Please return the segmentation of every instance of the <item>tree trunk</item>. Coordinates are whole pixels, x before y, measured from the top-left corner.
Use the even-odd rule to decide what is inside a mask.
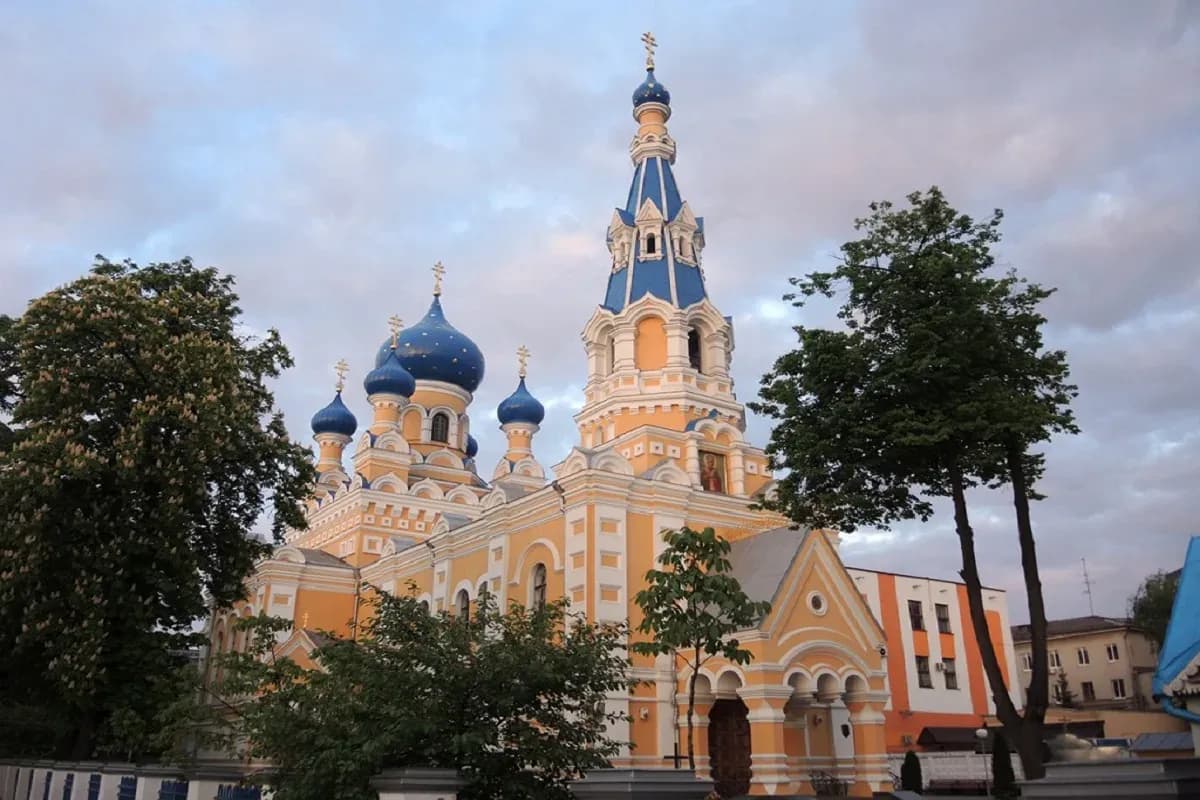
[[[695,688],[698,674],[699,662],[699,649],[697,648],[695,665],[692,670],[689,680],[689,688],[687,718],[687,731],[688,735],[687,750],[689,769],[695,771],[693,727],[693,721],[695,698]]]
[[[956,530],[959,539],[963,566],[960,574],[965,584],[971,620],[983,666],[991,689],[997,717],[1001,722],[1008,740],[1013,743],[1020,755],[1027,779],[1042,777],[1040,723],[1031,731],[1012,701],[991,636],[983,604],[982,591],[974,545],[974,537],[965,500],[965,481],[957,464],[952,464],[949,469]],[[1037,752],[1036,762],[1027,762],[1027,754]]]
[[[93,754],[96,734],[96,715],[94,711],[90,710],[82,714],[72,743],[69,758],[76,761],[85,761],[90,759]]]
[[[1041,741],[1049,691],[1048,682],[1047,624],[1029,508],[1028,485],[1025,469],[1023,448],[1011,441],[1005,450],[1012,488],[1022,562],[1022,567],[1030,619],[1032,664],[1030,683],[1027,688],[1024,724],[1031,744],[1029,758],[1024,747],[1018,747],[1027,780],[1044,776]]]

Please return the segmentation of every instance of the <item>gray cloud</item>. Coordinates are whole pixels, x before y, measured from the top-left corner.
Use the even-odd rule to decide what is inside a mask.
[[[1008,212],[1001,261],[1059,290],[1047,307],[1050,343],[1070,353],[1084,434],[1048,445],[1047,499],[1034,509],[1048,599],[1057,616],[1087,611],[1077,568],[1085,555],[1096,584],[1096,611],[1118,614],[1142,574],[1181,559],[1200,456],[1193,401],[1200,386],[1200,284],[1195,187],[1200,179],[1200,21],[1195,3],[1027,2],[998,5],[929,2],[835,5],[681,3],[623,7],[488,5],[336,16],[319,4],[219,8],[30,6],[0,10],[0,105],[11,119],[0,134],[6,165],[0,196],[0,312],[17,313],[28,298],[81,273],[94,251],[146,260],[191,256],[237,274],[249,325],[280,328],[298,365],[278,382],[278,397],[297,436],[307,436],[307,417],[330,396],[332,362],[345,355],[362,376],[393,312],[415,322],[429,302],[429,265],[439,257],[450,267],[445,304],[450,319],[480,342],[490,363],[473,412],[485,474],[503,446],[489,413],[515,383],[514,349],[524,341],[535,351],[530,384],[551,408],[535,447],[548,466],[575,441],[571,407],[585,378],[579,331],[602,295],[608,268],[602,233],[628,182],[629,94],[640,79],[637,35],[649,26],[663,43],[657,73],[672,90],[680,188],[709,228],[706,268],[711,297],[738,325],[734,377],[745,400],[775,357],[793,344],[792,323],[826,324],[829,308],[791,309],[777,302],[789,276],[827,265],[868,203],[939,183],[963,210],[982,216],[998,205]],[[949,576],[959,563],[947,513],[930,524],[845,537],[846,557],[863,565]],[[1001,493],[979,492],[972,499],[988,581],[1010,588],[1014,618],[1024,615],[1010,501]],[[750,437],[765,444],[769,427],[751,417]],[[366,402],[353,394],[352,407],[365,419]]]

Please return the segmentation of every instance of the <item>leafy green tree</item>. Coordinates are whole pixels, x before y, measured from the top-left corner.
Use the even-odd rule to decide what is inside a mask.
[[[1075,694],[1070,687],[1068,677],[1065,671],[1060,670],[1055,680],[1057,689],[1057,704],[1065,708],[1076,708],[1078,704]]]
[[[992,793],[995,798],[1012,798],[1018,796],[1016,781],[1011,759],[1010,747],[1002,733],[996,732],[992,744],[992,778],[993,782]]]
[[[1136,592],[1129,600],[1129,614],[1133,625],[1145,631],[1159,647],[1161,647],[1171,615],[1179,580],[1179,572],[1166,573],[1160,570],[1146,578],[1139,586]]]
[[[646,655],[670,654],[688,666],[687,749],[689,768],[695,769],[693,724],[696,683],[700,668],[714,657],[721,656],[733,663],[746,664],[752,659],[752,652],[741,646],[734,634],[753,627],[770,611],[770,603],[751,601],[732,574],[728,556],[731,546],[710,527],[697,532],[685,526],[679,530],[664,532],[666,547],[658,559],[661,569],[652,569],[646,575],[647,586],[636,594],[635,601],[644,615],[636,631],[650,635],[651,639],[634,643],[631,650]]]
[[[921,793],[924,788],[921,764],[918,756],[913,750],[907,750],[901,766],[901,789]]]
[[[994,276],[992,246],[999,241],[1000,210],[981,223],[953,209],[937,187],[908,195],[909,208],[896,209],[888,202],[872,203],[870,216],[855,221],[862,238],[844,243],[837,268],[791,280],[797,291],[784,297],[800,307],[812,296],[839,297],[842,330],[796,327],[800,347],[780,357],[762,382],[761,401],[751,407],[777,421],[768,448],[775,469],[787,470],[772,505],[800,524],[851,531],[863,526],[886,528],[897,521],[931,518],[934,498],[951,497],[971,620],[999,717],[1030,778],[1041,776],[1041,731],[1048,700],[1046,620],[1029,507],[1044,466],[1042,455],[1032,449],[1056,433],[1076,431],[1069,403],[1074,394],[1063,352],[1043,350],[1039,304],[1051,293],[1012,274]],[[1032,675],[1023,715],[1012,702],[988,628],[967,500],[968,489],[982,485],[996,488],[1007,484],[1011,490],[1032,632]]]
[[[0,328],[3,392],[12,401],[12,446],[0,455],[0,703],[33,705],[62,728],[54,753],[61,757],[82,758],[127,751],[126,733],[153,719],[182,651],[197,643],[192,624],[206,613],[207,600],[227,604],[241,596],[243,579],[270,547],[250,535],[263,510],[273,509],[272,530],[278,538],[285,526],[304,527],[301,504],[313,480],[310,451],[290,440],[266,383],[292,362],[276,331],[257,339],[245,334],[231,277],[181,261],[143,266],[98,259],[90,274],[32,301],[20,318]]]
[[[17,395],[17,373],[15,340],[13,335],[14,319],[5,315],[0,315],[0,453],[9,448],[14,436],[4,417],[12,411]]]
[[[271,786],[277,800],[373,800],[368,780],[382,768],[427,766],[459,769],[467,784],[458,796],[467,800],[570,799],[569,783],[585,771],[606,766],[621,744],[608,736],[608,725],[622,716],[605,710],[608,693],[629,690],[628,661],[623,645],[628,633],[624,625],[597,625],[567,614],[565,601],[530,610],[514,605],[502,613],[485,593],[471,619],[431,614],[412,598],[379,593],[358,640],[333,639],[313,652],[320,669],[306,669],[291,659],[274,656],[275,635],[289,623],[264,617],[247,619],[252,645],[245,653],[224,656],[224,693],[253,698],[236,705],[240,715],[233,724],[238,740],[249,741],[252,755],[271,760],[278,769]]]

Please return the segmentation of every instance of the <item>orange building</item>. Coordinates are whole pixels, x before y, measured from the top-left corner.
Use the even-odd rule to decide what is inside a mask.
[[[396,592],[412,584],[433,613],[465,614],[484,590],[503,604],[566,597],[592,620],[640,622],[634,597],[664,546],[664,529],[712,527],[732,542],[732,568],[752,598],[771,602],[771,612],[754,628],[738,635],[755,659],[745,667],[711,660],[697,683],[700,766],[727,796],[812,794],[814,780],[840,779],[862,798],[891,785],[886,751],[921,731],[912,716],[950,725],[987,710],[955,586],[947,583],[954,628],[942,636],[910,630],[904,609],[911,579],[845,570],[834,533],[791,530],[783,518],[753,506],[776,487],[764,451],[745,439],[745,412],[730,377],[734,326],[707,294],[703,262],[707,226],[682,198],[673,172],[677,145],[667,130],[671,100],[648,59],[645,79],[634,93],[633,175],[625,205],[614,210],[605,236],[610,260],[596,275],[608,287],[582,333],[588,373],[583,406],[575,417],[580,443],[549,471],[534,457],[533,440],[545,415],[522,347],[513,392],[496,410],[508,449],[486,479],[478,471],[470,410],[486,364],[480,347],[448,321],[442,302],[442,267],[437,265],[432,304],[418,324],[402,330],[397,319],[362,382],[371,417],[363,430],[344,400],[342,374],[333,401],[312,418],[320,476],[307,512],[308,525],[255,569],[244,604],[214,612],[210,629],[214,651],[241,646],[230,630],[234,617],[265,612],[294,622],[281,648],[303,660],[327,631],[344,635],[363,610],[359,601],[365,584]],[[686,669],[663,656],[634,658],[637,688],[608,702],[630,720],[614,725],[613,736],[628,743],[616,765],[664,768],[686,737]],[[941,660],[954,652],[963,685],[955,693],[925,690],[907,667],[914,655]],[[1009,631],[1001,594],[991,598],[1001,636]]]
[[[974,731],[994,718],[995,708],[970,619],[964,583],[861,569],[851,567],[847,570],[885,632],[888,650],[886,660],[890,698],[884,709],[887,751],[969,749],[975,742]],[[1021,708],[1021,689],[1014,684],[1016,661],[1004,590],[984,586],[983,599],[991,637],[1014,704]]]

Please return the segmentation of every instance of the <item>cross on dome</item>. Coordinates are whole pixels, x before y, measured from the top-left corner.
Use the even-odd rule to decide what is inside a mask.
[[[392,341],[391,345],[394,350],[397,345],[397,341],[399,334],[403,327],[403,320],[397,315],[392,315],[388,320],[389,326],[392,336]]]
[[[653,34],[648,31],[643,34],[641,38],[646,50],[646,70],[654,70],[654,51],[657,46],[657,42]]]
[[[335,372],[337,376],[337,380],[335,385],[336,391],[340,393],[344,389],[345,381],[345,377],[348,371],[349,366],[345,359],[343,358],[338,360],[335,365]]]
[[[442,280],[445,273],[445,269],[443,265],[439,260],[432,269],[434,276],[434,287],[433,294],[436,296],[440,296],[442,292]]]
[[[527,365],[530,352],[525,345],[521,345],[517,350],[519,369],[518,371],[519,377],[524,378],[527,374]]]

